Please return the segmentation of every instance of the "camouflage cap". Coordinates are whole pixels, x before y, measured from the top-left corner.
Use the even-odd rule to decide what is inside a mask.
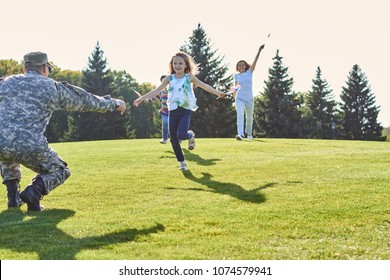
[[[34,66],[38,66],[48,64],[49,68],[53,68],[53,65],[48,62],[48,58],[46,53],[38,52],[31,52],[24,55],[24,65],[25,67]]]

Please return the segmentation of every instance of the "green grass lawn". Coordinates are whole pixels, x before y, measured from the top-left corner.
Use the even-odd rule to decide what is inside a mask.
[[[272,139],[261,139],[238,141],[234,139],[197,139],[197,148],[190,152],[182,143],[189,171],[178,171],[178,165],[170,145],[159,144],[158,139],[62,143],[51,145],[68,164],[72,174],[69,179],[42,200],[46,211],[28,214],[25,204],[19,209],[7,210],[6,187],[1,188],[0,227],[0,259],[73,259],[186,260],[298,259],[309,260],[390,259],[390,142]],[[22,187],[26,186],[34,174],[23,168]]]

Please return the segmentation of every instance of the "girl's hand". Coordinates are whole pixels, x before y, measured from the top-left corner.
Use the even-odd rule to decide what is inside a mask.
[[[227,93],[223,93],[221,92],[216,95],[218,96],[217,99],[224,98]]]
[[[140,93],[133,88],[131,88],[134,92],[134,94],[135,92],[137,96],[140,97],[142,96]]]
[[[143,102],[142,97],[137,98],[136,101],[135,99],[133,103],[135,107],[136,106],[137,107]]]

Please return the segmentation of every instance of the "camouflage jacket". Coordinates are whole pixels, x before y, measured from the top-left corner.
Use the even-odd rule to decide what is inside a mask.
[[[87,111],[103,112],[114,111],[116,106],[116,101],[109,96],[101,97],[90,93],[81,88],[66,83],[58,82],[43,76],[38,72],[34,70],[29,70],[26,74],[15,75],[0,79],[0,134],[6,133],[15,135],[27,133],[40,141],[54,111],[61,110],[86,112]]]

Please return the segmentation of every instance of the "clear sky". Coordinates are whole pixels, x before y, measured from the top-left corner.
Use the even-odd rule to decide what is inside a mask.
[[[150,82],[157,85],[161,74],[167,74],[170,57],[188,40],[198,23],[202,25],[217,54],[225,57],[224,61],[229,67],[231,74],[235,72],[234,66],[238,60],[243,59],[252,62],[259,46],[266,41],[267,34],[272,33],[259,60],[254,76],[254,94],[263,91],[264,82],[268,77],[268,70],[273,64],[272,60],[278,48],[285,64],[289,69],[289,76],[294,78],[293,91],[309,91],[318,65],[337,99],[354,64],[358,64],[366,75],[377,103],[382,108],[378,119],[385,127],[390,126],[390,95],[388,86],[390,57],[388,53],[390,49],[390,21],[387,0],[278,0],[198,0],[194,1],[172,0],[69,0],[65,1],[49,0],[20,0],[16,1],[2,1],[0,11],[0,59],[13,59],[21,61],[25,53],[38,50],[48,53],[49,59],[62,69],[83,70],[98,40],[112,70],[125,70],[139,82]]]

